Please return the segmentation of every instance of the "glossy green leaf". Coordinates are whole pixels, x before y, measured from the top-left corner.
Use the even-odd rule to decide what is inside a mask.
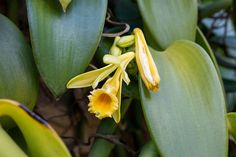
[[[105,17],[107,4],[107,0],[93,1],[95,0],[73,0],[71,3],[69,8],[66,13],[62,13],[60,4],[58,1],[38,0],[27,0],[28,16],[33,50],[37,66],[44,81],[55,96],[61,96],[66,90],[66,83],[73,77],[83,72],[88,65],[94,54],[100,39],[103,28]]]
[[[138,0],[138,4],[145,24],[150,33],[161,48],[166,48],[172,43],[176,40],[181,39],[186,39],[194,41],[196,32],[197,22],[197,0],[142,0]]]
[[[228,113],[227,116],[228,127],[229,131],[236,141],[236,113],[234,112],[235,113],[231,112],[233,113]]]
[[[158,93],[148,92],[140,79],[140,92],[144,114],[154,141],[160,150],[161,156],[166,157],[223,157],[227,156],[227,133],[225,113],[225,103],[224,96],[220,81],[214,66],[210,58],[203,48],[190,41],[181,40],[176,42],[163,52],[158,52],[152,49],[151,50],[161,78],[160,86],[160,90]]]
[[[27,153],[30,157],[70,157],[69,151],[67,149],[62,141],[56,133],[51,127],[48,123],[32,112],[22,105],[14,101],[9,100],[5,99],[0,99],[0,116],[7,116],[13,119],[20,129],[26,141],[28,150]]]
[[[6,98],[13,99],[25,104],[32,109],[35,104],[37,97],[38,93],[38,89],[37,70],[33,62],[33,57],[29,46],[26,42],[23,35],[14,24],[1,14],[0,16],[0,98]]]
[[[141,150],[140,155],[139,153],[139,157],[159,157],[158,151],[154,142],[153,141],[149,141],[149,142],[145,144]]]

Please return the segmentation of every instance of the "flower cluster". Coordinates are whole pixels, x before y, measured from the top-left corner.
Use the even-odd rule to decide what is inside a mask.
[[[155,92],[159,90],[159,84],[160,80],[158,72],[155,64],[151,54],[146,43],[144,36],[142,32],[139,28],[135,28],[132,35],[125,36],[121,37],[116,37],[112,46],[109,53],[103,57],[103,62],[108,65],[102,68],[84,73],[77,76],[71,79],[67,84],[67,88],[79,88],[92,86],[93,90],[89,96],[88,95],[89,101],[88,107],[89,112],[94,113],[97,118],[101,119],[107,117],[113,117],[113,118],[117,124],[120,120],[121,93],[122,89],[122,80],[128,85],[130,82],[130,80],[126,70],[127,65],[135,58],[142,79],[144,83],[148,90]],[[123,53],[121,48],[125,48],[135,45],[135,52],[127,52]],[[96,89],[98,83],[107,78],[107,77],[113,73],[113,76],[107,79],[104,84],[101,88]]]

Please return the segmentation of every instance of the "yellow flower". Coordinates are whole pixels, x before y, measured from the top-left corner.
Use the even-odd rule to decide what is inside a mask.
[[[129,63],[134,57],[135,56],[134,52],[128,52],[124,54],[119,56],[107,55],[105,55],[103,59],[105,63],[110,65],[104,67],[100,69],[94,70],[77,76],[70,80],[67,85],[67,88],[79,88],[91,86],[95,88],[99,82],[106,78],[111,73],[116,70],[115,74],[105,82],[105,83],[101,89],[96,89],[92,91],[90,96],[89,97],[89,112],[94,113],[97,118],[101,119],[107,117],[113,117],[117,124],[120,120],[120,114],[121,94],[122,80],[123,80],[128,84],[130,80],[129,79],[127,74],[125,71],[126,68]]]
[[[119,103],[117,97],[121,82],[120,81],[121,74],[121,70],[117,70],[113,77],[108,79],[105,83],[101,89],[96,89],[92,91],[90,96],[88,96],[90,102],[88,106],[89,106],[88,112],[95,113],[95,116],[101,119],[105,117],[112,117],[112,115],[118,108]]]
[[[127,80],[124,82],[129,83],[129,80],[127,74],[125,70],[130,61],[134,58],[134,54],[133,52],[129,52],[125,54],[125,57],[123,56],[120,58],[123,59],[120,63],[113,77],[107,80],[101,89],[96,89],[92,91],[90,96],[89,97],[90,102],[89,105],[89,111],[96,114],[94,115],[100,119],[107,117],[111,117],[111,115],[117,124],[120,120],[120,112],[121,98],[122,84],[122,80]],[[115,62],[113,56],[107,56],[104,58],[106,62],[111,61],[111,62]],[[108,57],[109,58],[111,59],[109,61]]]
[[[136,60],[139,71],[139,72],[144,83],[148,90],[154,91],[155,92],[159,90],[159,86],[160,78],[154,61],[147,45],[143,34],[141,30],[139,28],[135,28],[133,32],[135,37],[135,46]]]

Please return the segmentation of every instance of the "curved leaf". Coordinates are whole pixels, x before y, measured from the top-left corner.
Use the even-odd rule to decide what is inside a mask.
[[[38,0],[27,0],[28,16],[30,28],[33,50],[36,62],[37,65],[42,77],[49,88],[55,96],[59,96],[66,91],[66,83],[72,78],[85,70],[93,56],[99,42],[103,28],[107,4],[107,0],[93,1],[95,0],[73,0],[70,5],[70,9],[64,14],[58,1]]]
[[[227,132],[225,114],[225,103],[224,96],[220,81],[214,66],[209,56],[202,48],[193,42],[181,40],[176,42],[163,52],[158,52],[152,49],[153,55],[155,61],[161,78],[160,87],[160,92],[156,93],[149,92],[140,80],[140,90],[144,114],[148,124],[150,133],[152,133],[153,139],[158,146],[162,157],[168,157],[219,157],[227,156]]]
[[[13,119],[20,129],[26,141],[28,149],[28,155],[31,157],[69,157],[71,156],[68,151],[64,144],[53,129],[51,127],[48,123],[32,112],[22,105],[14,101],[9,100],[5,99],[0,99],[0,116],[7,116]]]
[[[159,45],[159,46],[163,48],[167,48],[170,44],[176,40],[181,39],[186,39],[194,41],[196,32],[197,22],[197,1],[195,0],[142,0],[138,0],[138,4],[145,24],[155,40]]]
[[[1,14],[0,16],[0,73],[0,98],[6,98],[13,99],[25,104],[32,109],[35,104],[38,93],[38,89],[37,70],[33,62],[33,57],[29,46],[26,42],[22,34],[14,24]]]
[[[17,145],[5,131],[0,125],[0,140],[1,138],[0,143],[1,147],[0,148],[0,156],[3,157],[27,157],[27,156]]]

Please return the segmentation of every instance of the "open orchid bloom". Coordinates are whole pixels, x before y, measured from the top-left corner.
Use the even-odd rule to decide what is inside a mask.
[[[128,77],[128,75],[125,70],[130,61],[134,58],[135,55],[134,52],[128,52],[119,56],[107,55],[105,55],[103,59],[105,63],[110,64],[100,69],[95,70],[79,75],[70,80],[67,85],[67,88],[79,88],[91,86],[94,88],[98,85],[99,82],[103,80],[113,72],[115,71],[115,74],[105,82],[102,88],[100,89],[94,89],[89,97],[89,112],[94,113],[97,118],[101,119],[107,117],[112,117],[113,115],[114,120],[118,123],[120,120],[120,112],[121,96],[121,92],[122,80],[123,80],[128,84],[130,81]]]
[[[120,115],[121,95],[122,81],[126,72],[124,72],[124,71],[129,63],[134,57],[134,53],[132,52],[128,52],[125,58],[120,64],[115,73],[112,77],[107,80],[101,89],[96,89],[92,91],[90,96],[89,97],[90,102],[88,106],[89,106],[89,110],[91,113],[95,113],[96,117],[100,119],[107,117],[112,117],[113,115],[114,120],[118,123],[120,120]]]
[[[154,61],[147,45],[143,34],[141,30],[139,28],[135,28],[133,32],[135,37],[135,46],[136,60],[140,75],[146,87],[150,90],[155,92],[159,90],[159,86],[160,78]]]

